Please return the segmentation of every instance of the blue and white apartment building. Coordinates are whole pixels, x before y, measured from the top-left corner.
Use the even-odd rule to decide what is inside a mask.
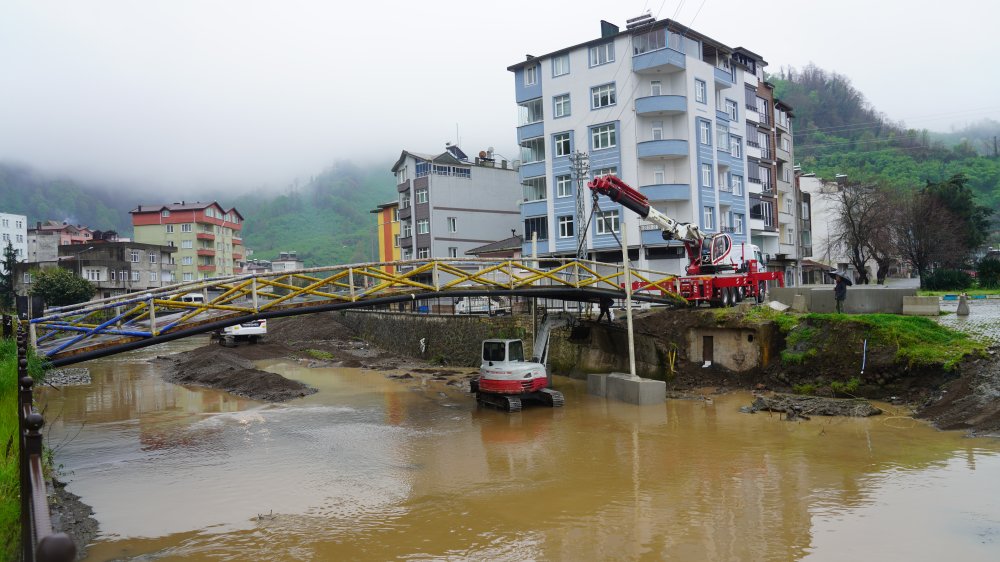
[[[589,155],[590,178],[612,172],[643,193],[655,208],[679,221],[697,223],[704,232],[729,231],[735,243],[752,242],[776,257],[779,252],[776,182],[760,180],[777,176],[777,163],[771,159],[775,144],[773,99],[758,107],[757,90],[763,87],[763,59],[747,50],[730,48],[672,20],[632,19],[626,31],[602,20],[601,37],[509,66],[515,78],[515,93],[520,112],[517,139],[521,149],[520,179],[525,191],[520,213],[524,224],[524,255],[530,255],[532,234],[537,234],[538,256],[574,256],[577,249],[576,189],[570,156],[577,151]],[[681,243],[664,241],[660,232],[630,211],[602,196],[586,237],[588,256],[602,261],[621,262],[621,249],[616,237],[626,228],[631,258],[638,267],[681,274],[686,263]],[[591,194],[586,192],[584,224],[591,215]],[[760,116],[759,111],[771,112],[768,120]],[[748,139],[754,158],[748,161]],[[766,155],[760,147],[762,142],[770,147]]]

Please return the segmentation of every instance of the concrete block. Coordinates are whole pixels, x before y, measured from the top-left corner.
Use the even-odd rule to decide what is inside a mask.
[[[903,315],[924,316],[938,316],[940,313],[940,301],[938,297],[928,296],[903,296],[903,307],[902,311]]]
[[[792,300],[791,309],[796,312],[800,312],[800,313],[808,311],[806,296],[802,294],[794,294]]]
[[[587,388],[588,394],[596,396],[607,396],[607,380],[608,374],[587,374]]]
[[[783,312],[788,310],[789,306],[777,301],[772,300],[768,302],[768,306],[776,311]]]
[[[611,373],[606,379],[607,398],[638,405],[664,404],[666,397],[666,382],[657,380],[634,378],[627,374],[619,373]]]

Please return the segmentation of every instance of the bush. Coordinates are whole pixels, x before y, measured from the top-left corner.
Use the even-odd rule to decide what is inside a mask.
[[[72,271],[57,267],[32,271],[34,281],[31,288],[31,295],[40,296],[44,299],[46,306],[63,306],[75,304],[87,301],[93,297],[96,292],[96,287],[88,281],[76,276]]]
[[[833,392],[838,395],[844,395],[844,394],[853,396],[858,390],[860,386],[860,379],[857,377],[853,377],[846,382],[834,381],[830,383],[830,387]]]
[[[1000,260],[996,259],[984,259],[980,261],[977,273],[977,277],[980,288],[989,289],[996,289],[1000,288]]]
[[[938,269],[927,275],[923,280],[923,287],[928,290],[962,290],[967,289],[973,285],[973,279],[969,274],[960,270],[942,269]]]

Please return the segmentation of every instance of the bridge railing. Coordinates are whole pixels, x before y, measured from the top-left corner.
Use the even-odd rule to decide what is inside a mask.
[[[294,308],[343,305],[363,302],[376,303],[402,297],[423,299],[445,294],[512,294],[543,291],[556,295],[562,290],[620,292],[624,286],[624,271],[620,265],[577,259],[525,259],[485,260],[478,258],[447,258],[365,263],[259,274],[246,274],[174,284],[151,291],[129,294],[48,310],[43,317],[31,320],[33,341],[47,357],[82,350],[94,345],[107,345],[109,341],[130,341],[200,327],[213,329],[254,317],[265,317]],[[666,273],[632,268],[631,276],[637,300],[665,302],[683,302],[676,294],[675,276]]]
[[[64,533],[53,533],[47,497],[43,463],[42,428],[44,424],[43,416],[33,408],[33,380],[28,373],[27,334],[18,322],[17,345],[18,406],[18,439],[20,478],[22,560],[26,562],[69,562],[76,558],[76,548],[71,538]],[[10,317],[4,316],[4,337],[10,337]]]

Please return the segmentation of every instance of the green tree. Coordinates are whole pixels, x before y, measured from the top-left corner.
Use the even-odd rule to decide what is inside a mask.
[[[988,239],[990,222],[989,218],[993,210],[978,204],[972,191],[967,185],[968,179],[963,173],[952,175],[948,180],[936,183],[928,183],[924,189],[924,193],[940,201],[941,205],[947,209],[956,221],[953,227],[960,235],[966,252],[962,255],[954,257],[946,262],[956,266],[962,265],[968,254],[983,244]]]
[[[13,308],[15,298],[14,283],[15,270],[17,263],[17,254],[9,240],[3,254],[2,264],[0,267],[3,271],[0,275],[0,310],[9,310]]]
[[[57,267],[32,271],[33,282],[30,294],[43,297],[47,306],[64,306],[87,301],[95,294],[96,288],[92,283],[75,275],[69,270]]]

